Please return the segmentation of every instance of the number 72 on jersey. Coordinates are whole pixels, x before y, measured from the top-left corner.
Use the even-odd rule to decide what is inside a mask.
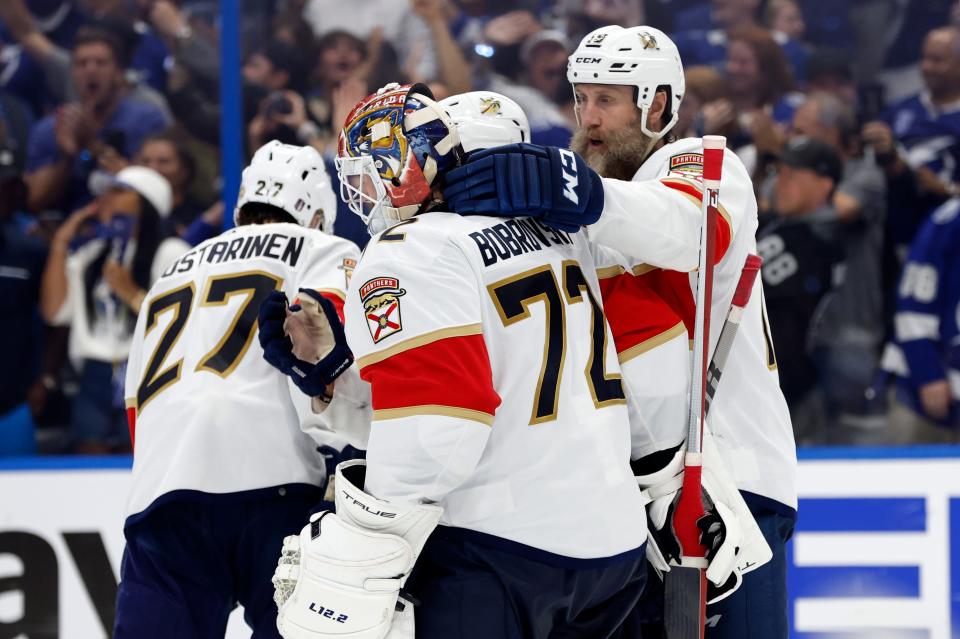
[[[566,260],[561,264],[562,286],[558,281],[553,268],[549,264],[537,267],[491,284],[486,287],[505,327],[531,317],[529,305],[541,301],[545,307],[546,329],[543,360],[539,376],[530,424],[534,425],[556,419],[559,399],[559,390],[566,354],[567,319],[565,306],[587,301],[591,308],[590,336],[592,348],[584,374],[596,408],[626,402],[620,374],[608,374],[604,369],[604,360],[607,347],[607,323],[601,306],[597,303],[579,263],[573,260]]]

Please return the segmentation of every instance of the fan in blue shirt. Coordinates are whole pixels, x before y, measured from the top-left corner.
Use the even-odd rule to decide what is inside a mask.
[[[933,212],[916,236],[901,278],[894,321],[896,342],[885,357],[887,368],[896,374],[898,399],[920,415],[945,426],[960,427],[960,315],[960,199],[954,198]]]

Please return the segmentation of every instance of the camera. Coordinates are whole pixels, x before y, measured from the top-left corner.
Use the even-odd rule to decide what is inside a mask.
[[[264,106],[264,112],[267,117],[281,115],[287,115],[292,113],[293,106],[290,100],[281,92],[274,92],[269,95]]]

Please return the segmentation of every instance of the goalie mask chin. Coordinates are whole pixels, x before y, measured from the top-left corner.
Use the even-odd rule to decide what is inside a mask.
[[[340,135],[336,165],[341,188],[341,196],[353,212],[362,218],[372,235],[418,213],[445,172],[460,163],[460,146],[456,130],[446,113],[433,99],[429,89],[423,84],[407,85],[389,84],[361,101],[348,116]]]

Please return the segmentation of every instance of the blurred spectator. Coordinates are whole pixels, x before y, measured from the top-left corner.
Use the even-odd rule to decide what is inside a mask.
[[[121,47],[109,31],[83,28],[78,34],[73,49],[71,75],[79,100],[61,106],[56,113],[41,120],[31,131],[28,152],[26,181],[29,187],[29,205],[32,210],[54,207],[69,212],[89,201],[88,181],[98,165],[107,172],[111,171],[110,161],[119,157],[130,158],[140,147],[145,135],[166,129],[170,122],[157,106],[127,96],[124,86]]]
[[[194,158],[181,139],[171,133],[161,133],[147,137],[134,159],[134,164],[151,168],[167,179],[172,191],[172,208],[169,216],[165,221],[170,227],[165,235],[174,234],[183,236],[186,228],[208,208],[206,204],[192,197],[189,190],[196,170]]]
[[[924,42],[921,65],[925,89],[919,94],[892,105],[878,121],[868,122],[862,132],[864,142],[872,148],[878,164],[884,169],[888,185],[888,200],[884,252],[885,290],[888,296],[887,308],[892,309],[894,292],[909,246],[928,212],[958,192],[960,177],[960,31],[953,26],[930,31]]]
[[[841,160],[828,145],[817,140],[797,139],[788,144],[782,155],[777,177],[774,196],[775,214],[763,220],[757,234],[758,251],[764,259],[762,270],[765,298],[777,361],[784,363],[779,369],[780,383],[790,408],[798,444],[822,440],[822,399],[817,388],[819,377],[816,364],[808,349],[808,335],[819,306],[833,286],[835,268],[842,258],[838,221],[831,205],[832,194],[841,177]]]
[[[429,81],[438,77],[438,58],[430,27],[413,9],[411,0],[355,0],[345,3],[341,0],[307,0],[303,11],[304,19],[312,28],[315,36],[319,38],[332,31],[345,31],[363,39],[367,38],[375,28],[381,30],[384,38],[396,47],[401,66],[421,81]],[[418,3],[425,0],[413,0]]]
[[[437,59],[437,72],[432,76],[425,75],[419,68],[408,61],[403,67],[406,73],[412,80],[424,82],[440,82],[444,84],[448,94],[457,94],[467,92],[472,89],[469,66],[452,35],[447,9],[450,4],[448,0],[412,0],[411,4],[414,12],[426,23],[430,31],[430,36]]]
[[[371,72],[366,43],[346,31],[333,31],[320,38],[317,44],[316,66],[314,70],[315,82],[307,94],[307,109],[313,121],[317,123],[320,131],[300,137],[301,143],[309,143],[322,150],[335,154],[339,132],[347,116],[357,102],[370,93],[366,76]],[[380,52],[378,42],[381,32],[375,32],[372,43],[376,50],[375,55],[379,58]]]
[[[26,203],[26,187],[13,161],[13,153],[0,145],[0,335],[2,355],[0,367],[0,455],[22,455],[35,453],[34,418],[42,409],[47,393],[54,388],[57,380],[42,367],[41,346],[43,342],[42,327],[38,311],[40,283],[48,248],[41,240],[25,234],[15,218],[15,214],[24,210]]]
[[[686,88],[684,98],[680,105],[678,121],[675,126],[678,138],[693,137],[700,137],[707,133],[723,134],[723,128],[709,118],[717,111],[711,106],[726,96],[724,79],[713,67],[702,65],[686,67],[684,72]],[[732,109],[728,100],[726,104]]]
[[[855,82],[849,53],[837,48],[824,47],[815,49],[808,60],[805,88],[808,93],[828,93],[851,105],[858,103],[857,86]],[[879,98],[870,106],[874,117],[879,114]],[[858,107],[867,105],[857,105]]]
[[[794,0],[770,0],[764,11],[764,24],[774,35],[778,41],[792,40],[802,42],[806,27],[800,7]]]
[[[724,70],[727,98],[716,100],[705,108],[705,115],[712,122],[706,133],[722,132],[729,137],[728,145],[735,150],[753,176],[769,149],[780,145],[786,125],[803,96],[792,92],[792,78],[783,53],[767,31],[757,28],[748,28],[731,35],[728,58]]]
[[[862,19],[872,13],[881,19],[886,18],[880,28],[864,34],[865,38],[870,38],[881,43],[879,50],[881,65],[879,79],[885,88],[887,100],[892,102],[905,98],[921,90],[917,69],[918,61],[922,67],[927,43],[924,38],[934,30],[948,24],[952,7],[956,4],[956,0],[925,0],[918,2],[865,2],[861,1],[864,5],[860,11],[853,14],[858,21],[867,22]],[[858,52],[858,61],[861,65],[866,52],[861,48]],[[892,11],[888,10],[884,16],[883,5],[892,5]],[[860,81],[869,81],[875,78],[859,76]]]
[[[951,26],[930,31],[924,42],[921,68],[925,89],[918,94],[892,105],[881,119],[891,128],[898,142],[904,146],[905,155],[901,158],[916,172],[924,189],[942,198],[953,195],[960,177],[960,30]],[[884,151],[893,151],[884,145]]]
[[[730,99],[741,114],[747,114],[758,109],[768,111],[775,121],[788,122],[802,97],[791,93],[793,86],[793,78],[784,55],[769,33],[762,29],[751,28],[738,31],[730,36],[728,55],[724,69]]]
[[[573,112],[573,94],[569,83],[566,78],[567,58],[569,54],[569,44],[562,33],[545,29],[529,36],[523,41],[519,49],[520,66],[516,81],[499,74],[493,75],[485,82],[488,89],[508,96],[515,100],[528,116],[531,130],[532,143],[567,147],[574,127]]]
[[[290,105],[287,95],[301,85],[306,76],[302,53],[286,42],[275,40],[258,45],[247,57],[241,70],[243,82],[242,96],[245,121],[249,124],[257,115],[268,109],[289,113]],[[215,144],[219,144],[221,107],[219,102],[218,67],[218,53],[211,49],[216,68],[207,64],[195,65],[178,52],[176,56],[177,69],[172,73],[169,95],[171,105],[178,120],[194,136],[201,140]],[[184,50],[198,52],[211,45],[191,36],[190,43]]]
[[[5,152],[11,154],[13,164],[18,170],[22,170],[25,165],[30,130],[34,123],[34,120],[28,106],[16,96],[0,90],[0,126],[2,130],[0,137]]]
[[[213,34],[205,33],[203,22],[193,21],[175,4],[169,0],[155,0],[151,5],[148,17],[152,26],[164,41],[172,56],[171,62],[197,76],[199,80],[215,86],[219,80],[219,53],[214,42]],[[169,83],[165,90],[169,90]]]
[[[671,36],[677,45],[685,65],[707,64],[720,68],[731,55],[729,50],[733,33],[761,28],[758,16],[760,0],[713,0],[686,12],[683,17],[678,16],[676,30]],[[808,52],[801,42],[782,35],[770,34],[773,41],[782,49],[793,77],[802,80]]]
[[[897,436],[897,443],[940,443],[960,441],[960,320],[957,311],[960,300],[960,199],[954,198],[933,212],[916,236],[900,282],[895,320],[895,344],[887,348],[884,365],[897,377],[890,415],[891,424]]]
[[[884,176],[871,154],[862,154],[852,105],[831,94],[813,92],[796,112],[793,121],[793,135],[819,140],[836,152],[843,165],[842,176],[833,195],[832,204],[839,226],[839,237],[843,250],[842,275],[829,299],[822,307],[817,319],[817,329],[811,333],[809,343],[820,368],[832,443],[867,443],[885,425],[876,416],[875,403],[871,402],[885,330],[881,255],[886,207],[886,188]]]
[[[135,21],[133,16],[126,15],[121,3],[113,1],[86,3],[89,14],[78,15],[75,33],[58,43],[46,35],[33,18],[22,0],[7,0],[0,4],[0,18],[13,37],[42,69],[50,99],[55,103],[78,100],[80,88],[73,82],[70,50],[76,47],[78,38],[86,30],[95,29],[108,33],[114,43],[116,59],[123,68],[125,83],[128,79],[135,97],[154,104],[167,113],[166,103],[161,93],[166,83],[166,47],[145,23]]]
[[[32,118],[42,114],[48,102],[46,82],[42,69],[24,49],[20,44],[10,40],[8,35],[0,35],[0,90],[5,94],[13,96],[23,101],[28,106]]]
[[[653,15],[647,16],[647,5],[652,3],[648,0],[559,0],[556,4],[557,14],[565,19],[554,24],[547,23],[547,28],[562,29],[570,42],[580,42],[590,31],[609,25],[618,25],[626,27],[645,24],[653,26],[663,25],[657,21],[656,8],[652,11]],[[670,0],[670,13],[678,10],[685,1],[688,5],[690,0]],[[548,20],[550,16],[540,16]]]
[[[835,47],[849,52],[853,50],[855,42],[854,35],[854,23],[850,13],[859,5],[866,4],[874,0],[831,0],[827,3],[823,0],[798,0],[805,24],[805,42],[817,47],[826,46]],[[889,0],[876,0],[882,3],[889,3]]]
[[[149,287],[172,261],[190,247],[179,238],[161,239],[161,220],[170,214],[172,195],[168,182],[157,172],[144,167],[127,167],[118,173],[112,186],[102,195],[67,219],[55,235],[43,275],[41,291],[41,311],[48,324],[71,326],[69,349],[70,357],[79,374],[79,389],[73,400],[71,415],[71,436],[76,452],[101,453],[129,450],[123,393],[124,367],[137,314]]]
[[[386,83],[406,80],[396,63],[391,45],[382,40],[381,33],[377,29],[366,44],[347,32],[330,32],[318,44],[317,67],[313,70],[317,81],[304,97],[292,91],[275,92],[261,102],[247,130],[248,148],[255,149],[272,139],[293,144],[310,144],[330,157],[336,154],[339,132],[346,117],[359,100]]]
[[[452,36],[443,0],[414,0],[412,8],[428,27],[433,46],[438,54],[437,76],[430,78],[419,77],[416,69],[399,66],[399,58],[393,45],[385,39],[384,31],[378,28],[371,31],[366,42],[346,31],[330,31],[318,39],[314,85],[306,94],[306,113],[314,126],[302,126],[298,105],[294,105],[288,125],[298,127],[297,143],[314,145],[329,157],[335,154],[338,136],[344,120],[359,100],[388,82],[428,81],[436,96],[468,91],[471,87],[470,67]],[[266,141],[272,135],[267,131],[258,138]]]

